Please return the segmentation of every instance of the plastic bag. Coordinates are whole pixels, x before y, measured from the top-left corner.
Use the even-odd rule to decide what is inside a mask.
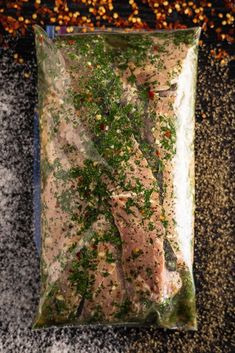
[[[35,31],[38,65],[39,118],[40,122],[40,182],[41,186],[40,213],[41,251],[41,293],[38,313],[34,324],[35,328],[64,325],[95,324],[130,325],[155,325],[166,328],[196,329],[195,292],[192,270],[193,255],[194,201],[194,114],[198,42],[200,28],[172,31],[128,32],[122,31],[102,31],[64,35],[64,29],[56,33],[53,42],[40,27],[36,26]]]

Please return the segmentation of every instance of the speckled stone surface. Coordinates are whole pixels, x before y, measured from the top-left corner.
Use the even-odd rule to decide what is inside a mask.
[[[165,331],[155,328],[144,329],[118,328],[70,328],[33,331],[31,327],[36,310],[39,297],[39,260],[33,238],[33,119],[36,96],[36,68],[34,56],[29,53],[26,65],[19,65],[13,62],[13,48],[16,42],[10,42],[10,48],[0,51],[0,353],[108,353],[185,353],[232,353],[231,339],[233,330],[232,319],[232,302],[233,292],[232,285],[233,213],[234,185],[232,152],[234,148],[233,132],[235,120],[234,91],[234,80],[229,74],[227,67],[211,61],[208,55],[210,48],[200,49],[197,104],[196,135],[195,143],[196,155],[196,212],[195,235],[195,277],[197,293],[198,321],[199,327],[197,332],[183,332]],[[24,77],[24,72],[31,73],[29,78]]]

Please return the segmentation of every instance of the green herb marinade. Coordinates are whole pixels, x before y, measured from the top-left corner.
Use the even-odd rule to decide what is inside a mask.
[[[177,81],[189,49],[197,45],[198,29],[171,32],[127,33],[107,33],[59,36],[52,42],[40,27],[36,27],[35,32],[38,63],[38,76],[41,154],[41,222],[42,234],[41,267],[42,283],[39,310],[33,328],[66,325],[93,324],[133,325],[156,325],[160,327],[186,329],[196,329],[195,293],[191,265],[186,262],[176,229],[174,189],[174,169],[178,124],[174,104],[177,94]],[[154,254],[155,247],[159,253]],[[159,274],[159,280],[154,279]]]

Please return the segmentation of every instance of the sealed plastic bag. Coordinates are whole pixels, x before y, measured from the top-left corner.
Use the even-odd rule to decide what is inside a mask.
[[[41,245],[41,293],[38,313],[34,324],[36,328],[57,325],[98,324],[129,325],[156,325],[167,328],[196,329],[195,294],[192,270],[193,254],[194,200],[194,114],[198,39],[200,30],[196,28],[186,30],[138,32],[110,31],[62,35],[62,29],[52,41],[40,27],[35,27],[38,68],[39,117],[40,121]]]

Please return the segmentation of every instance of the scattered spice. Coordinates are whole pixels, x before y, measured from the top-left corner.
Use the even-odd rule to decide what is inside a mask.
[[[105,123],[104,125],[103,123],[99,125],[100,129],[103,131],[107,130],[106,129]]]
[[[156,150],[155,153],[157,157],[160,157],[161,155],[159,150]]]
[[[68,42],[68,44],[72,45],[75,44],[75,40],[69,39]]]
[[[154,99],[155,93],[154,92],[150,90],[149,92],[148,90],[148,95],[149,99]]]
[[[202,26],[204,35],[202,37],[204,42],[208,42],[208,35],[212,37],[216,36],[218,41],[228,44],[233,44],[235,41],[234,21],[235,17],[235,9],[234,2],[229,0],[209,2],[210,1],[200,0],[195,2],[188,0],[181,1],[177,0],[168,1],[142,0],[138,2],[129,0],[131,11],[128,17],[124,17],[121,10],[119,14],[115,8],[115,4],[113,0],[102,1],[90,0],[83,0],[82,5],[78,3],[78,7],[73,7],[66,2],[58,0],[53,0],[49,6],[39,0],[32,2],[28,0],[16,0],[5,2],[1,9],[0,23],[5,31],[14,36],[18,30],[24,35],[27,29],[36,24],[44,25],[49,23],[61,26],[67,26],[67,33],[73,32],[73,26],[82,26],[84,32],[88,30],[93,31],[95,26],[104,28],[111,25],[117,27],[121,27],[137,29],[147,29],[151,28],[164,29],[180,29],[195,26]],[[154,19],[151,24],[140,11],[140,7],[151,11]],[[82,9],[82,14],[79,10]]]
[[[164,135],[168,138],[172,137],[171,136],[171,131],[169,130],[167,130]]]

